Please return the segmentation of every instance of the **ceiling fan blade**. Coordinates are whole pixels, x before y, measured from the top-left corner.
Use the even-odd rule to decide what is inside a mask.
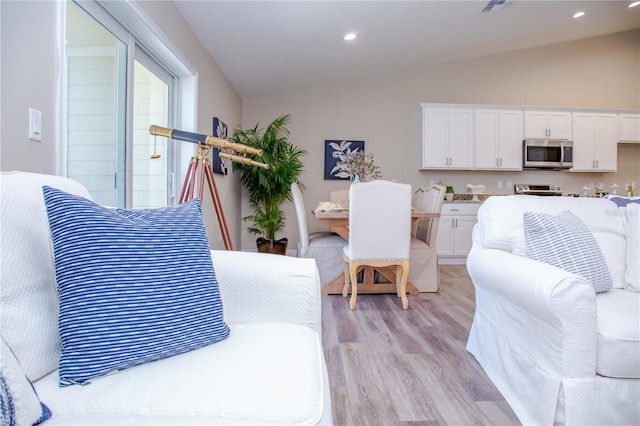
[[[494,7],[503,5],[508,0],[490,0],[487,4],[482,11],[483,12],[488,12],[492,11]]]

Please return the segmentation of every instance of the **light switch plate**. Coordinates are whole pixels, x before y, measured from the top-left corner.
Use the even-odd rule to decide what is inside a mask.
[[[41,134],[42,130],[42,115],[41,111],[29,107],[29,139],[36,141],[42,141],[42,136]]]

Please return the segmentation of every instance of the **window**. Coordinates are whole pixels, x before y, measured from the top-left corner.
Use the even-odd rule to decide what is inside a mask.
[[[113,11],[108,12],[97,2],[82,2],[81,6],[71,1],[66,2],[64,110],[65,119],[63,172],[69,177],[82,183],[90,192],[97,203],[110,206],[133,208],[161,207],[175,203],[175,176],[182,176],[177,159],[190,153],[181,152],[179,143],[149,135],[148,128],[152,124],[164,127],[189,129],[189,117],[195,117],[195,103],[189,103],[195,96],[194,74],[188,70],[189,66],[179,62],[151,30],[143,33],[143,37],[156,51],[147,51],[135,35],[130,33],[113,16],[121,15],[129,21],[141,12],[118,4]],[[170,58],[163,63],[155,57]],[[132,25],[137,28],[145,25]],[[181,98],[180,89],[184,91]]]

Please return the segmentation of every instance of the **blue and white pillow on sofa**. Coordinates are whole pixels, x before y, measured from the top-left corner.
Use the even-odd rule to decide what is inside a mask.
[[[174,207],[142,210],[107,209],[87,199],[45,186],[43,192],[52,235],[56,281],[60,301],[59,328],[62,351],[59,366],[60,386],[82,384],[111,372],[190,351],[225,339],[231,331],[223,319],[222,303],[209,248],[199,199],[193,200]]]
[[[0,420],[2,425],[34,425],[50,418],[52,414],[48,407],[41,402],[30,381],[29,381],[18,360],[11,349],[5,341],[3,337],[0,337]]]
[[[529,256],[533,259],[555,266],[566,271],[583,277],[592,285],[596,293],[606,292],[612,288],[613,282],[604,256],[596,239],[584,223],[575,214],[567,210],[557,215],[529,212],[524,213],[523,218],[525,242]]]

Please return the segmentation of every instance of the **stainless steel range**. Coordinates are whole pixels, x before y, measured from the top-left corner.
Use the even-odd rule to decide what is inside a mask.
[[[514,184],[514,194],[532,195],[549,196],[562,196],[562,189],[561,185],[531,184]]]

